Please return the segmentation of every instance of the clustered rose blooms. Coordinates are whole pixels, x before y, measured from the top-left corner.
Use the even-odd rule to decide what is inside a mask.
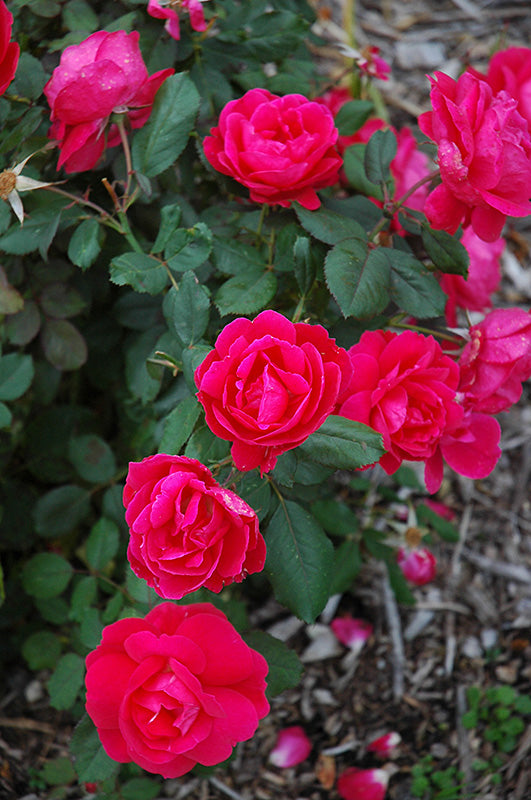
[[[448,297],[445,310],[446,323],[451,327],[457,326],[456,308],[466,309],[472,311],[484,311],[492,306],[492,294],[498,290],[501,278],[500,260],[505,247],[505,240],[501,238],[493,242],[485,242],[476,235],[471,227],[466,227],[461,238],[461,242],[468,252],[470,261],[467,279],[459,275],[449,274],[443,274],[440,281],[441,287]]]
[[[233,442],[231,453],[237,469],[247,471],[259,466],[262,473],[273,469],[278,455],[299,445],[318,429],[335,408],[351,377],[350,363],[346,351],[336,345],[322,326],[291,322],[278,312],[268,310],[261,313],[252,321],[240,317],[225,327],[216,340],[215,347],[198,367],[195,373],[197,396],[205,410],[207,425],[216,436]]]
[[[205,156],[216,170],[235,179],[250,190],[250,199],[256,202],[289,207],[294,200],[308,209],[315,210],[321,205],[316,190],[336,183],[342,160],[335,147],[338,134],[331,114],[323,105],[309,100],[300,94],[290,94],[280,97],[264,89],[257,88],[248,91],[240,98],[229,102],[221,112],[217,126],[213,128],[203,142]]]
[[[263,570],[266,555],[265,543],[258,527],[258,519],[253,509],[234,493],[220,486],[206,467],[198,461],[184,456],[158,454],[130,464],[123,495],[126,521],[130,529],[128,556],[131,567],[137,576],[143,579],[161,596],[168,599],[179,599],[202,586],[216,592],[232,582],[241,582],[246,575]]]
[[[428,195],[424,211],[433,226],[453,234],[460,224],[471,224],[476,234],[487,242],[498,239],[507,216],[521,217],[530,214],[529,186],[531,182],[531,137],[526,121],[517,110],[517,101],[503,90],[495,94],[486,81],[469,72],[462,74],[457,81],[440,72],[435,72],[430,94],[433,110],[420,115],[418,120],[421,130],[438,144],[437,152],[442,182]]]
[[[518,308],[492,310],[479,324],[471,326],[469,333],[470,337],[459,359],[460,375],[459,391],[464,408],[493,415],[507,409],[519,400],[522,392],[522,382],[531,377],[531,314]]]
[[[398,550],[397,557],[397,562],[405,578],[410,582],[417,586],[421,586],[432,581],[436,574],[436,558],[426,547],[418,547],[412,548],[402,547]]]
[[[229,758],[235,743],[252,738],[260,720],[269,712],[269,705],[265,697],[267,663],[261,655],[246,645],[224,614],[209,603],[179,606],[169,602],[157,606],[143,618],[122,619],[104,628],[101,643],[86,658],[86,709],[97,728],[102,745],[110,758],[122,763],[133,762],[150,772],[173,778],[183,775],[197,764],[211,766]]]
[[[139,33],[135,31],[129,34],[124,31],[111,32],[97,31],[79,44],[66,47],[61,56],[60,63],[45,86],[44,91],[51,108],[52,125],[48,136],[58,141],[60,150],[58,167],[64,166],[66,172],[84,171],[94,168],[102,156],[105,148],[119,145],[120,137],[116,124],[111,124],[111,114],[123,114],[132,129],[143,127],[150,116],[155,95],[163,82],[175,71],[171,68],[163,69],[149,76],[139,48]]]
[[[207,0],[149,0],[147,8],[148,14],[154,18],[166,20],[165,27],[166,31],[176,40],[180,40],[180,27],[178,11],[185,10],[189,12],[191,28],[198,32],[205,31],[207,27],[202,6],[202,2]]]
[[[13,79],[17,68],[20,50],[18,43],[10,42],[13,19],[12,15],[8,10],[3,0],[0,0],[0,95],[4,94],[9,85]]]

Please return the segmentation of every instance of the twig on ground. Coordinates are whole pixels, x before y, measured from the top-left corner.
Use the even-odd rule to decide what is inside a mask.
[[[244,800],[243,796],[239,793],[235,791],[214,777],[209,777],[209,781],[214,787],[234,800]]]
[[[382,578],[384,606],[393,648],[392,649],[393,681],[393,694],[395,701],[401,700],[404,692],[404,673],[405,657],[401,623],[395,597],[386,571]]]
[[[467,796],[472,779],[472,757],[467,732],[462,723],[462,718],[467,709],[465,689],[464,685],[458,685],[456,691],[456,723],[458,742],[458,748],[460,768],[463,773],[463,795]]]
[[[514,564],[503,562],[495,561],[486,556],[473,552],[467,548],[463,548],[463,556],[469,561],[484,570],[498,576],[524,583],[531,584],[531,571],[522,565]]]

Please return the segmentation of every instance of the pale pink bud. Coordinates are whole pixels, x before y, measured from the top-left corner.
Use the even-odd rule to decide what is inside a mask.
[[[356,652],[360,651],[373,632],[373,626],[364,620],[357,618],[353,618],[351,615],[335,618],[331,623],[331,627],[338,640],[347,647]]]
[[[312,748],[311,743],[302,727],[298,726],[294,726],[282,730],[278,735],[275,746],[269,755],[269,760],[276,766],[282,768],[292,767],[300,763],[307,758]]]
[[[410,550],[406,548],[400,548],[397,554],[397,562],[405,578],[412,583],[418,586],[424,585],[434,579],[436,572],[436,560],[434,555],[426,548],[417,548]]]
[[[339,777],[337,783],[337,790],[340,796],[346,800],[383,800],[386,793],[388,781],[388,775],[383,769],[360,769],[353,767],[345,770]]]
[[[383,758],[388,758],[391,753],[400,743],[402,739],[399,733],[395,731],[386,734],[370,742],[367,746],[367,750]]]

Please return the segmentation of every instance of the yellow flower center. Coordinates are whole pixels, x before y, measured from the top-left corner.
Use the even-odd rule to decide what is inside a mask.
[[[4,170],[0,175],[0,198],[5,201],[10,193],[16,188],[16,179],[17,177],[15,173],[9,170]]]

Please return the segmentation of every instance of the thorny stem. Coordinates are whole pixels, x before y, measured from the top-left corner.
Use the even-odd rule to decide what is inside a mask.
[[[100,206],[87,199],[80,197],[62,189],[60,189],[55,186],[49,186],[47,187],[41,187],[46,190],[63,196],[69,199],[76,204],[85,206],[94,210],[101,216],[104,223],[119,230],[118,224],[114,221],[112,219],[107,211]]]
[[[176,291],[179,291],[179,286],[166,262],[163,262],[167,272],[169,278],[172,284]]]
[[[394,327],[407,330],[412,330],[424,334],[433,336],[437,338],[457,344],[462,344],[463,339],[443,332],[438,330],[434,330],[420,326],[407,324],[391,320],[389,323],[389,327]]]
[[[132,165],[131,152],[124,124],[123,115],[120,115],[116,123],[119,133],[125,158],[127,175],[127,179],[122,200],[122,207],[125,211],[129,204],[129,194],[131,186],[131,179],[134,173]]]

